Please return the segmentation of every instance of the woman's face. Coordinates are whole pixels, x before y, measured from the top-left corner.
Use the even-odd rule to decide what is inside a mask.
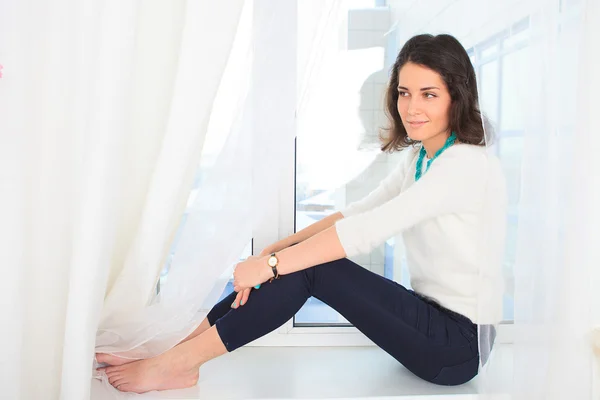
[[[433,138],[443,137],[445,139],[449,134],[449,113],[451,102],[451,98],[445,83],[439,74],[425,67],[409,62],[400,69],[398,79],[398,96],[397,108],[403,124],[411,140],[425,142]]]

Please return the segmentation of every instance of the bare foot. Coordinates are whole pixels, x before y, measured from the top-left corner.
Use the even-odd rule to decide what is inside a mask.
[[[143,393],[154,390],[164,390],[188,388],[196,385],[199,377],[199,367],[191,364],[187,359],[179,347],[176,347],[163,354],[153,358],[133,362],[121,365],[108,367],[99,369],[105,371],[111,385],[123,392]]]
[[[103,353],[96,353],[96,361],[99,363],[106,364],[112,366],[117,366],[127,364],[138,360],[133,359],[129,359],[123,358],[109,354]]]
[[[122,358],[111,354],[101,353],[96,353],[96,362],[104,364],[111,366],[117,366],[127,364],[138,360],[132,359]],[[200,325],[187,337],[182,340],[179,344],[186,342],[198,336],[210,328],[210,325],[207,319],[204,319]]]

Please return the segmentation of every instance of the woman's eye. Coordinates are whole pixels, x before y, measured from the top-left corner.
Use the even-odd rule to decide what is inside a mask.
[[[408,93],[405,91],[399,91],[398,94],[399,92],[399,97],[404,97],[408,96]]]
[[[436,97],[435,94],[431,93],[424,93],[424,96],[429,99],[432,98]]]

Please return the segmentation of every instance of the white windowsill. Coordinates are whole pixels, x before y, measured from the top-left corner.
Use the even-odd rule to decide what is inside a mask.
[[[476,400],[476,379],[462,386],[446,387],[430,384],[416,377],[379,348],[371,347],[245,347],[204,365],[200,371],[200,380],[195,388],[165,392],[154,392],[135,398],[144,399],[192,399],[229,400],[252,399],[367,399],[387,400],[391,399],[414,400]],[[495,351],[493,366],[502,372],[493,374],[497,380],[494,386],[506,389],[512,380],[512,345],[498,345]],[[107,400],[112,399],[98,381],[93,380],[91,400]]]

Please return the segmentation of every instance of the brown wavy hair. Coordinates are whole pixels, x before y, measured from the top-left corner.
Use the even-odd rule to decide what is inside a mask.
[[[385,105],[385,111],[390,125],[382,130],[388,135],[379,135],[383,143],[381,150],[385,152],[394,152],[420,142],[409,138],[397,109],[398,95],[398,78],[401,68],[409,62],[425,67],[436,72],[441,76],[447,87],[451,98],[449,121],[449,130],[456,133],[458,142],[484,146],[486,142],[486,129],[488,133],[488,142],[491,136],[491,130],[488,122],[479,110],[478,101],[477,83],[474,69],[467,53],[458,40],[451,35],[443,34],[435,36],[428,34],[422,34],[413,37],[406,42],[399,53],[393,66],[386,94]]]

